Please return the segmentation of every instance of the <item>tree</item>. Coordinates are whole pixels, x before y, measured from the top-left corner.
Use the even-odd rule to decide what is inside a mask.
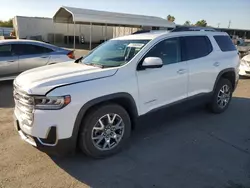
[[[187,21],[183,24],[186,26],[190,26],[191,24],[191,22],[189,21]]]
[[[206,27],[207,25],[207,24],[206,20],[199,20],[201,21],[197,21],[195,25],[195,26]]]
[[[168,21],[173,22],[175,21],[175,17],[170,15],[168,15],[167,18]]]
[[[0,20],[0,27],[13,27],[13,24],[12,19],[7,20],[9,21],[4,21]]]

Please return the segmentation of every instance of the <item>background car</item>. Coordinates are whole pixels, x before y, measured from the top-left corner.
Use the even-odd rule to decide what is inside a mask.
[[[248,40],[249,41],[245,41],[241,44],[237,45],[237,48],[242,58],[243,57],[247,55],[250,54],[250,41]]]
[[[45,43],[37,41],[27,40],[2,40],[0,43],[0,81],[6,80],[10,80],[14,79],[17,75],[26,70],[42,66],[69,61],[75,58],[74,51],[69,50]]]
[[[239,75],[243,77],[246,76],[248,76],[249,78],[250,74],[250,54],[245,56],[241,59],[241,61],[239,69]]]

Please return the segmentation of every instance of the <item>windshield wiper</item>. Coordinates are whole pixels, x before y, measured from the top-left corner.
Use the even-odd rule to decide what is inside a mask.
[[[83,58],[83,56],[75,60],[75,63],[80,63]]]

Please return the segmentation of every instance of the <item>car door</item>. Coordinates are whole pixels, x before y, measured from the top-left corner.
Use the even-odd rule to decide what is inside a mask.
[[[219,69],[218,68],[217,63],[219,64],[216,54],[213,50],[212,44],[207,36],[186,36],[181,38],[182,45],[183,59],[187,62],[189,71],[188,94],[189,97],[192,96],[199,94],[203,94],[211,92],[213,88],[215,80],[218,74]]]
[[[12,77],[17,75],[18,73],[18,57],[13,54],[12,51],[12,45],[10,44],[1,44],[0,47],[0,79],[4,77]]]
[[[19,58],[19,72],[21,72],[34,68],[46,65],[48,62],[50,58],[50,56],[49,49],[46,48],[38,45],[32,44],[14,44],[13,49],[18,56]]]
[[[145,55],[141,61],[138,66],[140,66],[145,58],[150,57],[157,57],[161,58],[163,62],[163,66],[160,68],[151,68],[143,70],[138,70],[137,73],[140,101],[140,107],[143,113],[145,113],[156,108],[178,101],[187,97],[187,82],[188,74],[187,65],[185,61],[181,61],[181,55],[180,40],[177,36],[177,38],[172,38],[166,39],[162,41],[157,44]]]

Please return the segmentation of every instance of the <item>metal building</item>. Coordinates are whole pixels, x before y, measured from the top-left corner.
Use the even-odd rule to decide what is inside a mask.
[[[85,9],[68,7],[60,7],[53,18],[29,17],[15,16],[13,20],[13,25],[18,39],[31,39],[40,40],[59,45],[67,45],[71,47],[83,43],[89,44],[89,48],[92,49],[92,44],[95,43],[99,44],[104,41],[112,38],[130,34],[140,29],[151,29],[155,30],[164,29],[171,29],[175,28],[175,24],[159,17],[139,15],[119,13]]]
[[[89,35],[90,46],[91,49],[91,44],[93,40],[93,34],[92,36],[94,26],[102,26],[102,36],[107,39],[107,27],[115,27],[114,31],[113,36],[118,36],[128,34],[133,32],[131,28],[144,28],[146,27],[150,29],[163,29],[174,28],[175,24],[164,19],[159,17],[139,15],[119,13],[102,11],[93,10],[77,8],[69,7],[62,7],[54,14],[53,21],[56,23],[65,23],[74,25],[75,37],[77,28],[76,24],[85,25],[89,25],[89,30],[90,36]],[[122,33],[119,29],[123,28]]]
[[[74,27],[72,24],[60,23],[54,23],[52,18],[31,17],[15,16],[13,20],[13,25],[18,39],[31,39],[40,40],[51,43],[60,45],[61,44],[69,44],[73,45],[74,31]],[[82,25],[76,24],[75,27],[76,30],[75,33],[77,37],[76,43],[82,42],[83,37],[85,43],[89,42],[89,25]],[[94,43],[98,43],[103,40],[102,31],[102,26],[93,26],[92,36],[93,36],[92,40]],[[107,27],[107,39],[111,39],[113,36],[113,27]]]

